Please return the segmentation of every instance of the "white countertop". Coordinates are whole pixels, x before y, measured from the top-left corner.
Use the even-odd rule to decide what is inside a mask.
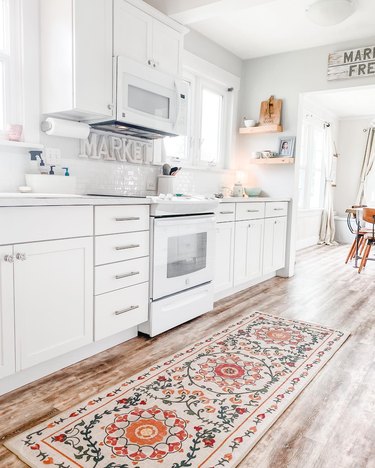
[[[233,203],[252,202],[287,202],[291,201],[291,199],[287,197],[227,197],[221,199],[222,204],[223,203]]]
[[[22,196],[6,197],[2,197],[0,193],[0,207],[16,207],[39,206],[75,206],[114,205],[147,205],[151,204],[151,200],[147,198],[130,198],[116,197],[94,196],[75,196],[46,198],[29,196],[24,198]],[[282,201],[286,202],[290,201],[290,198],[254,197],[226,197],[228,198],[218,199],[219,203],[231,203],[254,202],[278,202]]]

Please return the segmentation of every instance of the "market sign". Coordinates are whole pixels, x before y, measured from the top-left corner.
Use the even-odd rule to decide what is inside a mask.
[[[106,133],[92,131],[86,140],[81,140],[81,145],[79,157],[95,160],[113,161],[130,163],[135,164],[153,164],[153,142],[148,140],[135,139]]]
[[[369,46],[360,48],[337,52],[329,54],[328,67],[328,80],[346,79],[351,78],[375,76],[375,46]]]

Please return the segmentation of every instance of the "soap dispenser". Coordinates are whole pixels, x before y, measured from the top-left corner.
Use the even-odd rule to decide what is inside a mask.
[[[30,162],[30,174],[39,174],[40,172],[39,170],[38,157],[42,160],[41,156],[42,152],[41,150],[32,150],[30,151],[29,152],[31,161]]]

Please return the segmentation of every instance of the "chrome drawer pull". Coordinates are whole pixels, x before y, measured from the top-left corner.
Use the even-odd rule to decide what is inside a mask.
[[[129,249],[138,248],[141,246],[138,244],[133,244],[131,245],[125,246],[121,246],[115,247],[116,252],[117,251],[125,250]]]
[[[116,275],[115,278],[116,280],[121,279],[128,277],[134,276],[140,274],[140,272],[132,272],[128,273],[119,275]]]
[[[284,208],[274,208],[274,211],[284,211]]]
[[[137,306],[130,306],[129,308],[117,311],[115,311],[115,314],[116,316],[121,315],[127,312],[138,309],[139,308],[138,304]]]
[[[4,261],[10,263],[14,263],[14,256],[12,255],[5,255],[4,257]]]
[[[125,217],[121,218],[115,218],[115,221],[118,222],[131,221],[135,221],[140,220],[140,217]]]
[[[256,213],[260,211],[261,210],[247,210],[247,212],[254,213]]]
[[[234,212],[232,211],[221,211],[220,214],[234,214]]]
[[[16,259],[21,261],[25,261],[26,259],[26,254],[24,253],[17,253],[16,255]]]

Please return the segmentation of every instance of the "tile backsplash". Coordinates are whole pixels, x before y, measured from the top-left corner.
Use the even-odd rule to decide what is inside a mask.
[[[61,165],[69,167],[70,174],[77,177],[77,191],[81,194],[103,192],[117,193],[136,192],[147,192],[151,194],[156,193],[157,176],[162,172],[160,166],[131,164],[114,161],[92,160],[79,158],[79,145],[77,140],[59,139],[50,138],[46,141],[41,141],[47,146],[61,148]],[[176,193],[210,195],[219,191],[223,186],[232,187],[234,182],[235,175],[234,171],[214,171],[203,169],[183,169],[178,175],[176,181]],[[29,153],[24,149],[14,149],[0,148],[0,192],[17,191],[18,187],[25,184],[24,174],[30,171]]]

